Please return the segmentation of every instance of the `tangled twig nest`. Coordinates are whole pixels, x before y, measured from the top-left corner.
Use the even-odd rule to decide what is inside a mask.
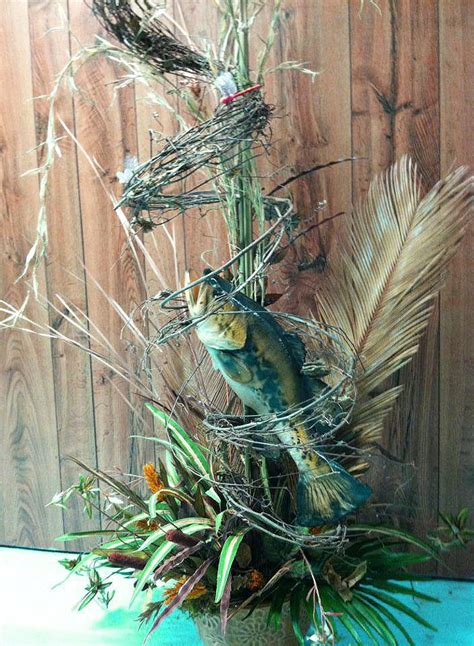
[[[210,119],[174,137],[154,156],[139,166],[125,187],[120,204],[124,204],[134,210],[134,223],[142,224],[139,213],[144,210],[150,213],[158,212],[159,216],[146,222],[159,224],[169,219],[164,214],[169,211],[183,212],[189,208],[219,202],[220,198],[216,191],[199,190],[220,175],[229,173],[238,168],[239,162],[235,154],[236,147],[241,143],[250,142],[262,135],[268,123],[272,108],[263,101],[259,91],[237,98],[227,105],[220,105]],[[200,169],[206,169],[206,174],[192,190],[182,190],[183,182]]]
[[[93,0],[92,5],[93,12],[105,29],[138,58],[160,74],[171,73],[176,75],[196,77],[212,77],[209,61],[202,55],[177,40],[174,35],[158,18],[160,14],[160,9],[148,0]]]

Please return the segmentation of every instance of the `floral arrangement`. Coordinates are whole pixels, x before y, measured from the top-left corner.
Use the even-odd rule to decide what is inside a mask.
[[[141,236],[197,208],[206,218],[220,213],[227,225],[229,260],[175,290],[167,288],[143,305],[155,334],[144,337],[131,316],[121,312],[125,323],[136,335],[145,357],[136,373],[96,349],[93,356],[137,387],[155,424],[156,463],[146,463],[136,484],[73,459],[88,474],[51,501],[64,508],[75,494],[83,500],[86,514],[97,508],[108,521],[106,528],[58,537],[62,542],[90,536],[104,541],[89,552],[62,562],[70,572],[86,574],[89,582],[80,609],[96,597],[107,605],[113,596],[110,577],[118,573],[134,581],[133,600],[144,590],[159,588],[140,617],[151,625],[149,635],[178,607],[195,616],[218,612],[222,635],[235,616],[248,616],[258,608],[268,609],[268,625],[277,633],[288,616],[297,642],[303,644],[305,630],[311,623],[321,643],[334,643],[342,626],[358,645],[379,640],[396,646],[395,628],[413,645],[398,612],[429,628],[426,621],[395,595],[435,600],[403,584],[418,578],[408,569],[468,540],[467,510],[442,518],[445,525],[423,540],[401,529],[373,521],[366,478],[386,420],[402,388],[386,386],[387,380],[415,355],[445,270],[460,241],[472,204],[472,181],[465,168],[456,169],[423,196],[416,169],[407,157],[373,180],[366,201],[355,211],[352,228],[341,241],[315,300],[318,321],[268,309],[280,296],[268,292],[268,269],[275,270],[297,238],[311,233],[294,207],[289,187],[300,178],[346,159],[312,167],[263,192],[257,166],[270,144],[269,125],[273,110],[263,98],[267,64],[281,10],[281,0],[274,0],[270,30],[251,70],[249,34],[264,4],[256,0],[216,0],[221,17],[222,37],[217,47],[201,53],[179,41],[166,23],[166,9],[144,0],[93,0],[94,12],[119,45],[105,41],[76,55],[75,62],[98,54],[111,57],[126,69],[125,83],[139,78],[167,93],[179,93],[190,118],[171,141],[164,140],[155,156],[122,174],[126,185],[116,208],[133,248],[148,258]],[[47,148],[54,157],[54,100],[60,83],[71,73],[69,65],[54,90]],[[66,314],[80,334],[88,334],[88,324],[74,310]],[[315,76],[300,63],[284,61],[278,68]],[[7,320],[31,325],[20,312],[3,305]],[[40,169],[42,192],[46,194],[50,157],[46,168]],[[38,240],[28,259],[32,260],[42,247]],[[45,332],[56,339],[61,332],[50,326]],[[361,508],[367,521],[354,516]],[[150,363],[160,376],[158,387]],[[45,231],[42,209],[39,230]],[[178,77],[177,88],[168,78]]]
[[[468,511],[464,510],[455,518],[443,518],[445,524],[425,541],[395,527],[348,522],[344,529],[344,539],[340,540],[340,527],[301,529],[307,540],[304,548],[290,545],[243,522],[218,491],[207,448],[196,443],[180,425],[152,404],[147,404],[155,419],[168,430],[168,440],[155,439],[164,446],[164,460],[144,465],[143,475],[149,491],[142,497],[121,481],[77,461],[92,476],[55,497],[54,503],[65,507],[71,494],[82,496],[86,511],[99,506],[99,491],[94,485],[96,478],[116,493],[112,511],[108,513],[109,528],[92,532],[66,534],[57,540],[69,541],[85,535],[104,538],[104,542],[90,553],[61,562],[70,572],[86,575],[90,581],[79,609],[96,598],[106,605],[111,601],[110,573],[134,577],[133,601],[145,589],[159,588],[159,599],[150,602],[140,616],[141,621],[151,622],[149,635],[175,610],[180,607],[194,617],[213,610],[220,613],[221,629],[224,634],[228,621],[243,610],[248,615],[258,606],[268,607],[268,623],[278,635],[285,605],[289,605],[291,622],[297,642],[303,644],[305,628],[312,622],[323,643],[333,643],[341,625],[359,645],[378,639],[388,644],[398,644],[392,629],[397,628],[410,644],[415,644],[400,619],[401,612],[427,628],[432,628],[410,605],[410,597],[434,602],[438,600],[405,585],[420,578],[410,572],[410,566],[441,557],[445,549],[466,544],[473,532],[467,529]],[[407,604],[393,595],[407,595]],[[407,552],[406,545],[416,549]]]

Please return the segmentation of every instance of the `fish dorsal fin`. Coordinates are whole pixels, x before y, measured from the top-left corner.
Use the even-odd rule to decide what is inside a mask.
[[[299,368],[302,368],[305,360],[306,353],[306,349],[304,344],[298,334],[289,332],[286,332],[284,336],[284,340],[290,348],[291,353],[295,360]]]

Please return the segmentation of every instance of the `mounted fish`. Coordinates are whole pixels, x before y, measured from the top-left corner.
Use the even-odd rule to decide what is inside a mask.
[[[235,293],[231,284],[220,277],[212,276],[186,292],[191,319],[203,319],[196,324],[197,335],[211,356],[215,369],[220,371],[225,380],[245,405],[262,417],[307,407],[308,402],[316,399],[314,381],[302,372],[306,349],[298,335],[286,331],[265,308],[241,293]],[[298,468],[299,475],[297,487],[297,521],[300,526],[312,527],[334,523],[360,507],[371,494],[370,488],[352,476],[336,462],[325,457],[309,446],[329,429],[323,425],[311,422],[303,413],[278,422],[277,429],[278,439],[287,450]],[[320,392],[327,385],[317,379],[316,390]]]

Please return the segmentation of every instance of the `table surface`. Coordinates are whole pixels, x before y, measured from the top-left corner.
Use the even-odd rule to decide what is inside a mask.
[[[74,609],[84,593],[85,578],[73,575],[61,585],[68,573],[57,562],[66,555],[62,553],[18,548],[0,547],[0,571],[2,575],[2,591],[0,609],[0,646],[9,646],[141,646],[147,628],[139,629],[136,618],[148,600],[145,592],[133,608],[128,607],[131,594],[131,581],[118,576],[114,585],[116,593],[107,611],[94,601],[79,613]],[[402,620],[417,646],[474,646],[474,582],[443,580],[428,580],[416,583],[416,588],[441,600],[442,604],[428,603],[404,596],[403,600],[439,630],[435,633],[426,630],[409,620]],[[150,646],[202,646],[193,622],[184,614],[178,611],[170,616],[148,642]]]

